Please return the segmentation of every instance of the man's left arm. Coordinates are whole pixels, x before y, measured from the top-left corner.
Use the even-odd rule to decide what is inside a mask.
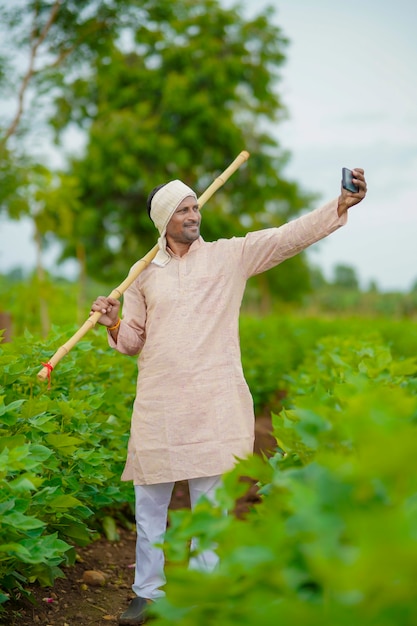
[[[363,169],[356,168],[353,172],[353,181],[359,188],[358,192],[351,192],[342,188],[339,197],[323,206],[289,222],[280,227],[251,232],[246,235],[241,251],[240,264],[246,278],[267,270],[294,256],[313,244],[327,236],[345,224],[347,220],[348,209],[361,201],[366,196],[366,183]]]

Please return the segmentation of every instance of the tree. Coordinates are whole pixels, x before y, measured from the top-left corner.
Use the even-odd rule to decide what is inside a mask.
[[[355,271],[352,267],[340,264],[334,268],[334,279],[333,284],[339,287],[356,290],[359,288],[359,282]]]
[[[38,185],[39,177],[43,180],[48,177],[46,168],[25,152],[25,126],[22,122],[25,110],[25,104],[31,84],[38,76],[59,65],[67,55],[66,46],[57,53],[46,41],[57,19],[61,6],[61,0],[50,2],[22,2],[16,1],[12,7],[0,7],[3,41],[0,59],[0,86],[5,96],[10,95],[15,83],[19,85],[17,95],[17,105],[14,113],[0,122],[0,211],[6,212],[11,219],[18,219],[23,215],[32,217],[34,225],[34,237],[37,253],[36,267],[39,292],[39,308],[43,336],[47,334],[50,326],[46,300],[44,296],[47,286],[41,257],[46,230],[44,226],[45,218],[39,210],[40,206],[36,199],[39,190],[44,188]],[[21,49],[28,51],[27,67],[22,71]],[[30,29],[27,21],[31,18]],[[12,75],[16,80],[10,80]]]
[[[63,258],[76,256],[76,247],[87,249],[87,270],[107,280],[116,280],[125,274],[127,268],[155,242],[155,232],[144,210],[147,193],[157,184],[173,178],[181,178],[200,193],[244,147],[252,153],[249,165],[237,173],[213,199],[204,215],[203,235],[207,239],[244,234],[247,230],[281,224],[307,206],[312,197],[301,192],[297,184],[284,178],[282,171],[289,157],[275,138],[275,126],[286,114],[277,89],[286,43],[280,29],[272,24],[272,10],[268,9],[250,20],[243,19],[240,8],[225,9],[215,0],[102,0],[54,2],[27,0],[23,3],[34,16],[32,32],[39,35],[55,9],[48,31],[40,46],[45,64],[31,75],[37,94],[53,93],[54,108],[48,122],[55,129],[57,145],[62,147],[75,124],[87,134],[86,149],[81,157],[72,158],[61,178],[63,189],[68,176],[75,180],[83,219],[71,235],[59,233],[64,243]],[[308,285],[308,271],[303,257],[299,257],[267,274],[267,287],[287,298],[299,295]],[[9,23],[16,29],[22,28],[10,8]]]
[[[313,291],[317,291],[322,289],[328,286],[328,284],[321,268],[317,266],[310,266],[310,279],[311,287]]]
[[[377,294],[379,292],[378,285],[377,281],[373,279],[369,282],[368,291],[369,293],[373,293]]]

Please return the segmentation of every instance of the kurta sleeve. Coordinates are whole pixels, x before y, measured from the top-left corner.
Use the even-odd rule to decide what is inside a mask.
[[[241,253],[241,265],[246,278],[256,275],[277,265],[302,251],[312,244],[332,233],[347,222],[347,212],[340,218],[337,212],[338,200],[336,199],[325,205],[278,228],[272,228],[248,233],[245,237]]]
[[[137,279],[125,292],[123,302],[123,314],[116,342],[108,332],[108,341],[110,346],[123,354],[132,355],[138,354],[141,350],[145,342],[146,334],[145,330],[146,322],[146,302]]]

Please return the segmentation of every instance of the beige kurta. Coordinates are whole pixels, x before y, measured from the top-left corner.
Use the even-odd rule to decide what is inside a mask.
[[[243,374],[238,331],[239,311],[247,279],[284,261],[335,230],[346,222],[347,216],[338,218],[336,200],[281,227],[252,232],[241,238],[223,239],[213,242],[195,241],[183,257],[174,256],[164,268],[151,263],[125,292],[122,319],[116,345],[109,335],[110,345],[123,353],[131,355],[139,353],[137,391],[134,403],[127,460],[121,480],[133,480],[135,484],[153,484],[221,474],[232,468],[237,459],[252,454],[254,438],[254,415],[252,398]]]

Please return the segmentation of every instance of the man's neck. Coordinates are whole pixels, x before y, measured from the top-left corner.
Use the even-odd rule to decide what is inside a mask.
[[[167,246],[175,256],[177,256],[181,257],[185,255],[189,250],[189,249],[193,242],[187,243],[182,243],[176,242],[170,239],[167,239]]]

